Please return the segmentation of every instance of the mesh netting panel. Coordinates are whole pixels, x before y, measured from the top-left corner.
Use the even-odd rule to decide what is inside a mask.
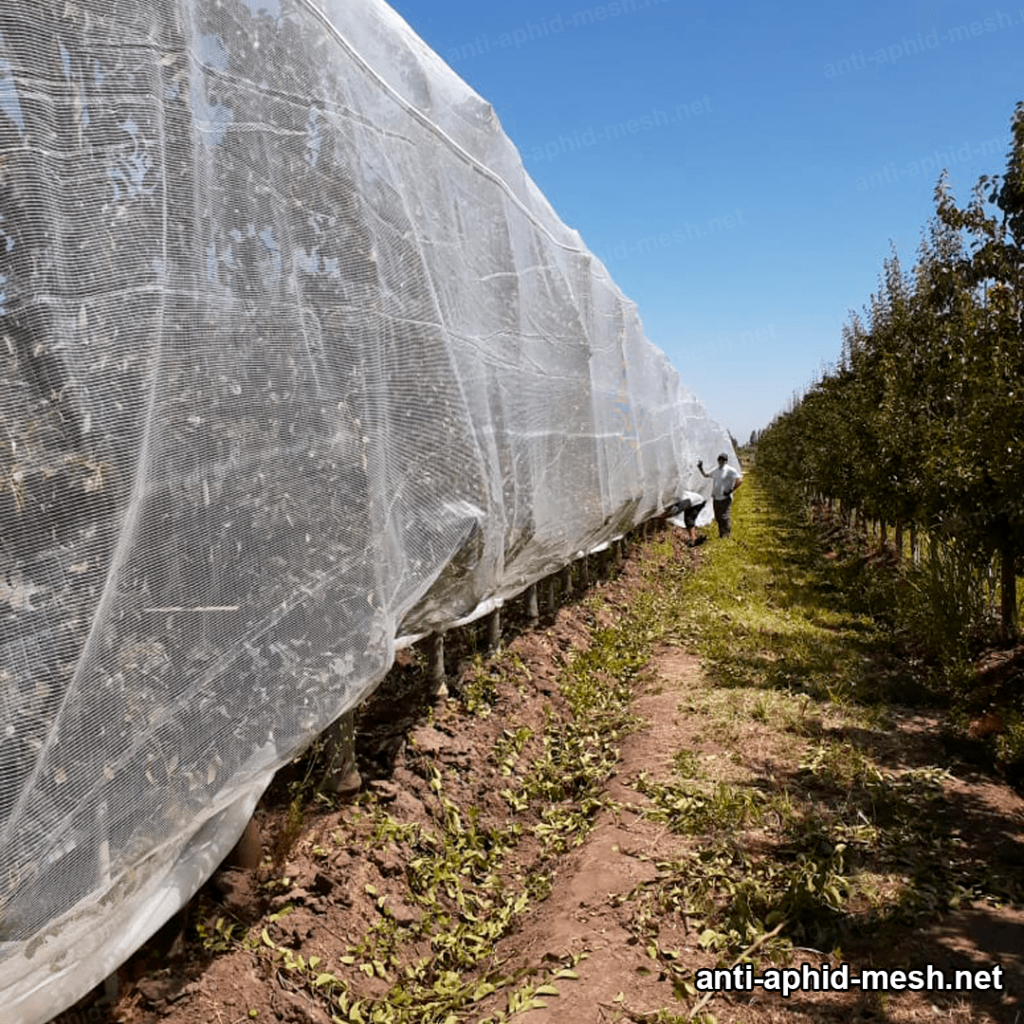
[[[634,308],[533,186],[492,111],[379,0],[28,0],[0,10],[0,447],[0,672],[0,992],[6,1024],[33,1024],[58,1013],[115,968],[193,894],[233,844],[272,773],[372,688],[392,664],[396,644],[480,612],[660,510],[680,488],[696,486],[690,467],[730,443],[643,334]]]

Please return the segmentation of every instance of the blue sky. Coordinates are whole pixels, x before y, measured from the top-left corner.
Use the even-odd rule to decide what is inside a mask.
[[[495,110],[532,176],[564,221],[579,232],[627,296],[637,304],[648,338],[666,353],[715,418],[744,443],[838,356],[847,315],[868,301],[892,242],[908,270],[933,209],[934,184],[945,166],[958,199],[966,200],[979,175],[1004,171],[1014,104],[1024,97],[1024,0],[998,6],[964,0],[771,5],[741,0],[715,5],[687,0],[528,0],[488,5],[477,0],[399,0],[391,5]]]

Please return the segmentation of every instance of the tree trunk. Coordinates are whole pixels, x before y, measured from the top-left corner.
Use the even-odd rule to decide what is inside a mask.
[[[527,620],[531,626],[536,626],[539,621],[539,604],[537,584],[531,584],[526,591],[526,596]]]
[[[564,603],[572,593],[572,588],[571,565],[567,562],[560,571],[559,576],[560,592],[560,598]]]
[[[501,613],[500,609],[496,609],[488,615],[487,630],[487,649],[488,653],[494,653],[501,647]]]
[[[362,780],[356,764],[355,746],[356,742],[355,709],[345,712],[323,732],[324,749],[328,757],[328,764],[323,783],[325,789],[338,796],[351,797],[361,790]],[[237,852],[246,861],[240,866],[250,866],[248,861],[256,856],[255,868],[259,863],[259,855],[247,845]],[[256,835],[257,844],[259,834],[257,830]],[[254,822],[249,823],[255,827]]]
[[[544,586],[545,606],[552,618],[556,617],[558,609],[557,593],[556,586],[556,576],[553,574],[545,578],[543,586]]]
[[[444,652],[444,640],[443,633],[434,633],[425,641],[427,658],[427,677],[431,695],[438,697],[448,697],[448,690],[446,682]]]

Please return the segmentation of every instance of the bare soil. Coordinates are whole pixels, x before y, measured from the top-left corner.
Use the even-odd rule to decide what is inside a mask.
[[[460,697],[474,675],[469,648],[462,651],[449,699],[431,702],[419,665],[406,656],[361,713],[358,743],[363,790],[355,800],[341,806],[307,805],[300,822],[290,808],[298,765],[283,773],[256,813],[266,857],[259,871],[221,870],[186,911],[119,971],[119,999],[111,1006],[92,997],[75,1009],[79,1019],[138,1024],[240,1024],[244,1021],[331,1024],[331,1006],[280,964],[269,945],[315,957],[363,997],[381,997],[391,984],[343,960],[379,918],[382,896],[397,923],[415,921],[420,911],[408,887],[405,846],[369,843],[369,810],[378,802],[397,822],[431,825],[441,813],[431,783],[434,770],[445,774],[445,793],[468,821],[473,807],[479,827],[509,824],[509,806],[498,794],[509,782],[492,752],[503,735],[522,726],[539,735],[548,716],[567,713],[558,688],[558,674],[572,652],[586,649],[596,629],[611,623],[650,582],[632,558],[590,587],[603,598],[600,609],[579,594],[533,630],[513,621],[507,625],[503,665],[518,664],[515,676],[497,675],[491,714],[468,714]],[[686,1020],[696,1000],[682,994],[678,981],[717,961],[699,945],[699,926],[680,915],[637,922],[647,908],[642,896],[664,865],[700,845],[641,814],[649,802],[636,787],[640,776],[667,778],[678,751],[691,751],[707,768],[772,785],[801,785],[795,767],[806,740],[780,731],[771,722],[743,721],[733,732],[710,728],[698,709],[709,687],[699,659],[682,647],[658,647],[636,685],[632,708],[642,723],[621,741],[616,769],[605,785],[607,801],[582,844],[552,859],[530,837],[529,828],[503,868],[512,876],[545,867],[552,887],[496,946],[492,962],[505,974],[549,982],[559,991],[514,1017],[523,1024]],[[976,969],[1000,965],[1006,974],[1003,992],[872,994],[861,993],[717,994],[702,1008],[721,1022],[993,1022],[1015,1024],[1024,1020],[1024,909],[985,902],[937,915],[922,929],[854,938],[841,955],[853,967]],[[944,790],[944,807],[959,819],[962,842],[993,870],[1020,877],[1024,866],[1024,800],[1003,782],[980,771],[956,770]],[[893,765],[948,762],[935,717],[919,711],[896,714],[890,750]],[[217,953],[203,948],[196,927],[210,935],[218,917],[255,941],[255,949],[234,941]],[[457,1019],[477,1022],[507,1011],[508,987],[486,997]],[[835,950],[793,950],[789,966],[839,964]],[[671,960],[652,958],[642,937],[654,928],[659,949],[672,951]],[[695,559],[674,531],[675,558]],[[833,728],[825,714],[820,730]]]

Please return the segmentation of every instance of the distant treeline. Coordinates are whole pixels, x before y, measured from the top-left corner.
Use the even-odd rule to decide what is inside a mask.
[[[916,265],[908,274],[894,254],[884,262],[878,291],[860,313],[853,312],[844,328],[841,360],[759,436],[758,462],[763,472],[884,522],[925,529],[934,537],[952,538],[1000,561],[1002,628],[1008,634],[1018,631],[1016,585],[1024,551],[1024,102],[1018,102],[1011,121],[1012,139],[1004,175],[982,175],[965,206],[957,206],[944,171],[935,188],[935,214],[927,226]]]

